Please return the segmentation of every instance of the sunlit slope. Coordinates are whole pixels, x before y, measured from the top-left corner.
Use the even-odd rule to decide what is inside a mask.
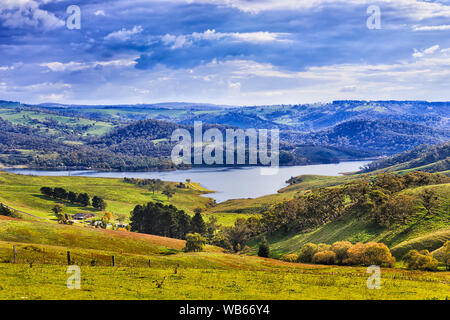
[[[107,210],[115,214],[129,214],[136,205],[156,201],[173,204],[178,208],[192,214],[194,207],[205,208],[212,200],[200,195],[210,192],[195,183],[190,184],[193,188],[184,189],[176,188],[176,183],[166,182],[165,184],[171,186],[175,193],[170,200],[159,191],[154,193],[147,188],[124,182],[121,178],[98,178],[74,176],[68,176],[52,177],[19,175],[0,171],[0,202],[22,211],[46,218],[54,218],[51,209],[58,203],[63,205],[64,212],[70,214],[81,213],[92,213],[101,215],[102,213],[91,207],[84,207],[64,201],[47,198],[41,194],[40,188],[44,186],[51,187],[61,187],[77,193],[87,192],[91,197],[96,195],[104,199],[107,203]]]
[[[427,249],[431,251],[436,249],[441,246],[445,241],[450,239],[448,231],[450,220],[450,184],[443,184],[407,189],[401,192],[409,195],[416,196],[425,189],[433,189],[439,196],[440,205],[435,209],[433,216],[424,218],[425,209],[418,204],[416,207],[416,212],[405,225],[397,225],[390,228],[379,227],[364,217],[356,217],[353,215],[347,214],[308,233],[292,234],[275,234],[270,238],[272,254],[274,256],[280,256],[286,253],[297,252],[304,244],[309,242],[318,243],[326,243],[331,244],[337,241],[347,240],[353,243],[358,242],[366,242],[370,241],[383,242],[392,248],[396,248],[393,253],[397,256],[405,253],[404,250],[400,250],[403,242],[407,241],[408,245],[407,247],[411,249]]]

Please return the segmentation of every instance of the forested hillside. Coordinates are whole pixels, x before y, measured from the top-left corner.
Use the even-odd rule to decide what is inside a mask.
[[[411,169],[420,167],[420,170],[430,172],[446,171],[450,170],[450,142],[439,145],[422,145],[410,150],[382,159],[372,162],[366,166],[363,172],[367,172],[384,169],[382,171],[394,171]]]

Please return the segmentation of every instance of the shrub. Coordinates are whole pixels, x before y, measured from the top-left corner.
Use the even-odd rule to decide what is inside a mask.
[[[432,256],[441,263],[448,269],[446,270],[450,270],[450,241],[446,241],[446,242],[443,246],[436,250],[432,252]]]
[[[359,265],[363,264],[364,244],[360,242],[354,245],[347,250],[347,256],[348,256],[343,262],[344,264],[353,265]]]
[[[314,254],[318,252],[318,247],[316,244],[312,243],[308,243],[304,245],[303,246],[300,251],[299,256],[299,261],[301,262],[308,263],[312,262],[312,257],[313,259]]]
[[[270,250],[268,243],[265,237],[262,242],[259,246],[258,255],[260,257],[265,257],[267,258],[269,256]]]
[[[367,266],[372,265],[382,266],[387,267],[393,267],[395,263],[395,259],[392,255],[389,249],[384,243],[379,243],[371,242],[364,245],[363,264]]]
[[[281,257],[281,260],[288,262],[295,262],[298,260],[299,256],[296,254],[286,254]]]
[[[443,260],[444,264],[449,271],[450,269],[450,241],[446,241],[446,242],[442,248],[443,248],[444,254],[444,258]]]
[[[205,245],[206,241],[204,237],[197,233],[193,233],[193,234],[190,233],[186,235],[186,245],[184,249],[182,249],[186,252],[199,252],[203,251],[203,245]]]
[[[428,250],[416,251],[418,250],[410,250],[403,258],[403,259],[407,265],[407,268],[413,270],[420,270],[433,271],[437,270],[439,262],[430,254]]]
[[[353,245],[348,241],[339,241],[334,243],[331,247],[331,251],[333,251],[336,255],[336,257],[337,263],[342,264],[344,260],[348,259],[348,251]]]
[[[0,204],[0,215],[12,217],[14,216],[13,211],[8,208],[1,203]]]
[[[326,244],[322,243],[321,243],[317,245],[318,252],[323,251],[330,251],[331,249],[331,245]]]
[[[312,259],[312,262],[316,264],[321,264],[330,265],[335,264],[336,260],[336,256],[335,252],[328,250],[326,251],[322,251],[315,253]]]

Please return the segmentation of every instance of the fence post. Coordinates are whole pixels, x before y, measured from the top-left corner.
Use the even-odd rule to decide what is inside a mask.
[[[152,266],[152,262],[151,264],[150,259],[148,259],[148,267],[151,268]]]
[[[115,257],[113,254],[112,259],[112,265],[114,268],[115,264]]]
[[[15,244],[13,247],[13,259],[15,265],[17,262],[17,247]]]
[[[70,251],[67,251],[67,261],[68,265],[71,265],[71,258]]]

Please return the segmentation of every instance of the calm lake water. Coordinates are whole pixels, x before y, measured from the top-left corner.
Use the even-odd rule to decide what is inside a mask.
[[[90,171],[70,171],[70,175],[77,176],[118,178],[130,177],[128,178],[159,178],[166,181],[184,182],[188,177],[193,182],[198,182],[207,189],[217,191],[207,195],[219,202],[239,198],[253,198],[275,193],[280,189],[287,186],[286,181],[291,177],[308,174],[335,176],[341,175],[342,173],[356,171],[362,166],[371,161],[349,161],[336,164],[328,164],[284,167],[280,167],[276,175],[261,175],[261,171],[259,167],[226,168],[202,168],[186,170],[163,172],[112,172]],[[9,170],[18,174],[48,176],[65,176],[69,175],[69,171],[51,171],[29,170]]]

